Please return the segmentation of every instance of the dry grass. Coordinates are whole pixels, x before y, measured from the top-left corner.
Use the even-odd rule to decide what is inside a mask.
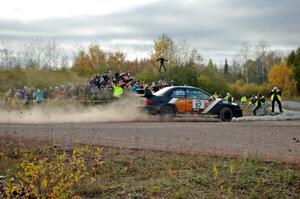
[[[102,155],[103,164],[95,170],[93,177],[87,177],[80,183],[77,191],[80,196],[91,198],[299,198],[300,194],[300,170],[299,166],[273,162],[264,162],[258,159],[254,160],[243,158],[236,159],[224,157],[215,157],[199,155],[181,154],[140,150],[133,150],[113,148],[104,148]],[[13,175],[18,164],[22,158],[19,148],[13,145],[1,144],[0,149],[1,154],[0,175]]]

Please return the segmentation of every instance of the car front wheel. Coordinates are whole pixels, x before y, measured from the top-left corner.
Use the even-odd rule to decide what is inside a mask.
[[[232,110],[230,108],[226,107],[225,107],[221,109],[220,114],[220,119],[225,122],[230,122],[232,120],[233,114]]]

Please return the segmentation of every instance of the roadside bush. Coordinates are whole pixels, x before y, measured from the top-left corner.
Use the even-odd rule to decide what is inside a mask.
[[[150,83],[154,81],[158,80],[158,73],[154,67],[148,66],[150,67],[144,67],[142,71],[142,72],[136,74],[137,81],[138,80],[140,80],[146,82],[146,83]]]
[[[198,74],[198,73],[197,69],[190,65],[187,65],[183,66],[175,66],[171,67],[164,73],[163,74],[163,78],[167,80],[168,81],[175,81],[176,85],[182,85],[197,86],[198,84],[197,78]]]
[[[221,74],[217,72],[217,70],[206,67],[207,68],[201,68],[199,72],[198,79],[197,78],[198,82],[197,81],[198,87],[199,87],[211,94],[215,94],[213,93],[216,92],[222,96],[223,96],[229,91],[229,87],[228,84],[225,79]]]
[[[93,171],[99,166],[101,165],[101,155],[102,149],[98,148],[84,147],[77,147],[72,150],[71,153],[67,153],[58,149],[56,145],[53,144],[42,149],[31,150],[25,149],[19,152],[22,156],[20,165],[17,168],[17,172],[12,176],[8,176],[4,183],[6,187],[2,193],[0,191],[0,196],[4,198],[20,198],[18,197],[27,198],[69,198],[76,197],[76,192],[78,185],[85,177],[93,175]]]
[[[261,94],[265,96],[269,96],[269,92],[270,93],[272,88],[271,85],[267,84],[243,84],[238,82],[234,84],[230,84],[230,90],[233,96],[236,98],[243,94],[250,96],[254,95]]]

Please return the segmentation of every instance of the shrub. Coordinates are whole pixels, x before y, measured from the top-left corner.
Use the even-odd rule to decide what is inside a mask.
[[[269,96],[269,94],[271,90],[271,86],[268,84],[248,84],[236,83],[230,85],[230,90],[232,94],[235,98],[238,98],[240,95],[244,94],[248,96],[250,96],[260,94],[265,96]]]
[[[199,87],[208,92],[212,95],[215,91],[223,96],[229,91],[229,87],[227,82],[223,76],[217,70],[213,69],[206,67],[208,68],[204,68],[200,69],[198,77],[198,87]]]
[[[77,147],[73,149],[71,155],[65,152],[60,150],[55,145],[51,145],[41,150],[35,151],[24,149],[22,152],[22,160],[17,170],[17,172],[14,176],[10,176],[5,182],[6,188],[4,193],[0,193],[0,196],[7,198],[16,198],[20,197],[25,198],[70,198],[76,196],[76,188],[81,180],[86,177],[93,174],[94,169],[101,164],[101,155],[102,149],[98,148],[84,147]]]

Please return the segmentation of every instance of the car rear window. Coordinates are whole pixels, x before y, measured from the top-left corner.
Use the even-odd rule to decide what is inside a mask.
[[[166,87],[164,88],[163,88],[160,90],[154,93],[155,96],[164,96],[166,92],[167,92],[173,87]]]

